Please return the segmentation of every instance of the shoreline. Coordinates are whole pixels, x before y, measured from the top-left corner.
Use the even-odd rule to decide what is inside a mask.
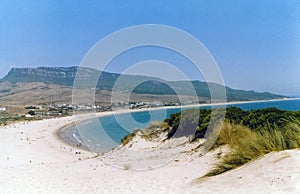
[[[60,141],[66,145],[71,146],[77,149],[80,149],[84,151],[88,151],[92,153],[88,148],[80,147],[76,146],[77,144],[81,144],[81,142],[79,142],[73,137],[71,137],[72,140],[69,139],[70,137],[66,135],[66,131],[71,128],[79,124],[89,120],[91,119],[98,118],[106,116],[116,115],[121,114],[125,114],[137,112],[142,112],[159,110],[168,109],[179,109],[194,108],[210,106],[223,106],[254,103],[270,102],[285,101],[296,100],[300,100],[300,98],[283,98],[279,99],[264,100],[246,101],[240,101],[228,102],[212,103],[198,104],[194,104],[179,106],[169,106],[155,107],[136,109],[122,109],[110,111],[102,112],[76,114],[69,117],[74,121],[70,123],[69,123],[58,129],[54,132],[54,136]],[[77,143],[73,143],[73,141],[75,142]]]
[[[213,193],[227,193],[247,191],[253,193],[300,192],[300,186],[298,182],[300,175],[297,171],[300,163],[300,149],[274,152],[241,167],[217,176],[209,178],[200,184],[192,184],[197,179],[203,176],[213,168],[215,164],[226,151],[226,148],[209,152],[199,158],[199,152],[180,152],[179,156],[171,160],[173,148],[166,147],[168,142],[162,145],[154,142],[148,142],[138,138],[129,145],[115,149],[98,156],[87,151],[67,145],[54,135],[57,130],[66,128],[66,126],[74,124],[76,117],[69,116],[67,117],[47,119],[25,123],[16,123],[0,128],[0,134],[2,138],[0,145],[0,171],[3,175],[0,179],[0,187],[3,193],[96,193],[102,192],[107,193],[190,193],[208,192]],[[192,150],[198,143],[182,145],[178,139],[174,139],[179,151]],[[104,112],[99,114],[77,115],[78,120],[82,121],[95,116],[113,114]],[[130,168],[136,164],[148,169],[138,172]],[[149,169],[148,165],[163,164],[160,168]]]

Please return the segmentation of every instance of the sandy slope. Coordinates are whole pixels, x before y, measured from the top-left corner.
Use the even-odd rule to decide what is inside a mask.
[[[257,160],[247,164],[235,170],[230,171],[225,173],[218,176],[212,177],[204,181],[202,184],[195,186],[195,189],[200,192],[219,193],[266,193],[300,193],[300,149],[296,150],[289,150],[278,152],[270,153],[261,158]]]
[[[169,147],[167,143],[161,144],[150,143],[151,147],[155,148],[153,152],[148,150],[147,143],[137,137],[137,144],[128,147],[116,149],[96,158],[91,153],[73,148],[64,144],[54,136],[54,132],[72,121],[72,117],[61,118],[34,122],[26,124],[15,124],[0,129],[0,193],[157,193],[218,192],[223,193],[234,192],[269,193],[300,192],[298,181],[300,177],[300,150],[292,150],[269,154],[262,158],[247,165],[219,176],[213,177],[198,185],[190,184],[193,180],[205,174],[217,161],[216,157],[221,150],[217,150],[199,158],[199,153],[187,152],[174,158],[172,153],[180,153],[191,149],[195,145],[183,143],[187,140],[182,138],[177,144],[184,144],[176,149]],[[144,159],[151,166],[157,161],[164,166],[150,170],[135,171],[129,169],[142,169],[137,165],[146,164],[139,162]],[[138,151],[144,154],[135,154],[131,155],[132,151]],[[114,164],[120,168],[113,167],[109,164]],[[167,160],[167,164],[163,163]]]

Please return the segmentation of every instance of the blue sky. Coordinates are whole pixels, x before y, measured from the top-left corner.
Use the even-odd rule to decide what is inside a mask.
[[[300,95],[300,4],[300,0],[252,0],[246,1],[232,0],[224,1],[214,0],[206,1],[202,0],[188,1],[177,0],[163,1],[156,0],[150,1],[116,1],[112,0],[92,1],[19,1],[1,0],[0,5],[0,77],[4,76],[11,67],[65,66],[71,66],[78,65],[90,48],[100,40],[109,34],[125,27],[142,24],[160,24],[169,25],[183,30],[191,34],[201,41],[208,49],[216,60],[222,73],[226,85],[235,88],[260,91],[267,91],[280,94],[293,95]],[[121,65],[111,65],[110,71],[121,72],[125,68]],[[123,62],[129,64],[133,55],[115,60],[119,63]],[[200,78],[191,69],[190,74],[192,79]],[[159,52],[152,50],[149,55],[159,57]],[[175,65],[180,69],[184,69],[185,63]],[[136,51],[134,57],[140,52]]]

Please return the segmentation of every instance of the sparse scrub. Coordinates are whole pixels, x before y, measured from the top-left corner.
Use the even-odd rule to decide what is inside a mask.
[[[208,127],[211,123],[217,125],[219,119],[218,114],[223,115],[225,109],[220,108],[215,110],[214,112],[208,109],[190,109],[177,113],[171,114],[170,118],[166,119],[165,122],[169,125],[171,129],[168,134],[168,138],[195,135],[195,139],[200,138],[204,138],[207,131]],[[245,126],[254,131],[261,131],[261,129],[265,128],[267,123],[272,127],[277,127],[281,128],[285,126],[290,122],[292,118],[300,119],[300,111],[288,111],[282,110],[275,108],[269,108],[254,110],[243,110],[239,108],[235,107],[230,107],[226,109],[225,118],[228,122]]]
[[[218,138],[215,145],[218,146],[226,144],[232,149],[230,153],[226,155],[220,163],[210,172],[206,176],[213,176],[238,167],[252,160],[256,159],[261,156],[273,151],[280,151],[282,150],[300,148],[300,120],[294,119],[288,123],[280,128],[273,125],[267,123],[264,127],[260,127],[260,130],[251,131],[250,129],[246,127],[241,125],[225,123],[219,137]]]
[[[147,126],[144,131],[146,133],[150,133],[148,134],[155,132],[159,129],[161,128],[162,124],[163,123],[155,121],[151,123],[149,123],[151,124]]]
[[[142,133],[142,137],[148,140],[150,140],[154,138],[156,138],[160,135],[162,131],[166,130],[166,125],[161,122],[153,121],[155,122],[153,122],[144,129],[146,130],[142,130],[141,133]]]
[[[131,133],[130,133],[124,137],[121,141],[121,143],[123,146],[129,143],[136,135],[138,131],[141,131],[139,130],[135,130]]]
[[[137,129],[135,130],[131,133],[125,136],[121,141],[122,145],[125,145],[129,143],[136,135],[139,132],[141,136],[142,137],[147,140],[152,140],[155,138],[159,137],[159,135],[163,132],[164,132],[168,131],[170,127],[169,127],[167,123],[159,122],[155,121],[151,123],[143,130]]]
[[[212,112],[204,109],[198,110],[192,109],[173,114],[162,123],[158,122],[153,122],[144,130],[136,130],[122,139],[122,144],[125,145],[132,140],[139,131],[142,137],[148,140],[152,140],[158,137],[163,132],[167,132],[167,138],[194,135],[194,140],[201,138],[207,138],[205,145],[214,145],[209,149],[214,149],[220,146],[226,145],[230,148],[230,152],[222,158],[220,163],[204,177],[213,176],[238,167],[248,162],[256,159],[270,152],[291,149],[300,148],[300,111],[286,111],[273,108],[245,111],[235,107],[231,107],[226,110],[225,122],[221,127],[217,121],[215,127],[218,127],[218,130],[213,130],[211,134],[207,137],[205,136]],[[217,142],[207,142],[215,139],[217,135]],[[223,108],[218,111],[223,111]]]
[[[124,165],[123,169],[126,170],[131,170],[132,169],[130,165],[129,164],[125,164],[127,165]]]

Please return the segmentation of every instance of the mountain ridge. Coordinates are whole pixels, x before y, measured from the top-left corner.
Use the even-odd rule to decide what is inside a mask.
[[[40,82],[47,84],[52,84],[73,87],[75,76],[78,81],[86,84],[85,86],[83,83],[82,88],[95,85],[98,90],[104,90],[113,91],[111,90],[125,91],[132,90],[132,92],[138,94],[161,95],[176,95],[175,91],[171,88],[176,88],[176,92],[178,92],[182,95],[191,95],[193,91],[188,86],[192,85],[195,89],[196,92],[199,97],[210,98],[210,92],[209,88],[223,88],[219,84],[200,81],[199,80],[189,81],[166,81],[158,78],[136,75],[122,75],[117,73],[103,72],[90,68],[84,68],[76,66],[70,67],[49,67],[27,68],[12,68],[4,78],[0,79],[0,83],[7,82],[15,84],[19,82],[23,83]],[[284,98],[288,96],[274,94],[267,92],[262,92],[248,91],[239,89],[235,89],[225,86],[228,101],[236,101],[240,100],[244,101],[253,100],[263,100],[280,98]],[[119,78],[122,84],[122,86],[114,85]],[[93,80],[98,79],[97,84],[91,83],[91,79]],[[80,69],[80,73],[76,73]],[[101,74],[100,79],[98,76]]]

